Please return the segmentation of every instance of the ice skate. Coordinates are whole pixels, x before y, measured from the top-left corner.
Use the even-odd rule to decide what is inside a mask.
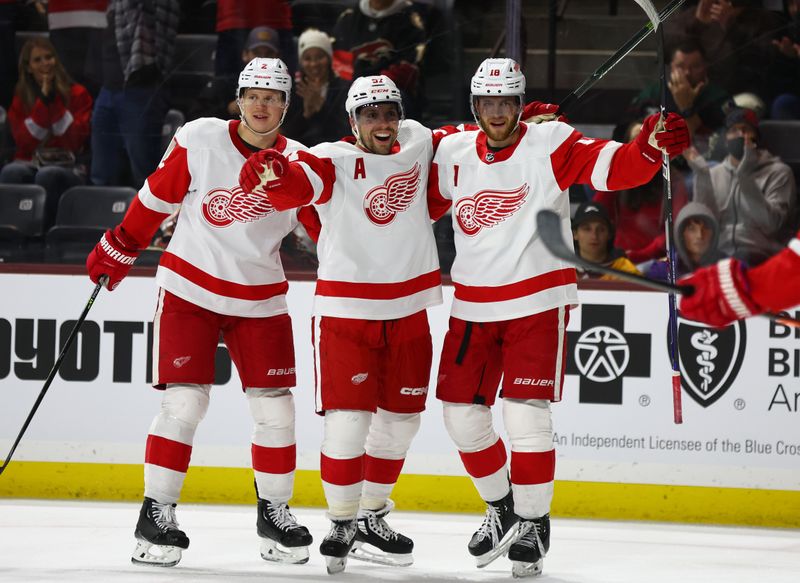
[[[175,514],[176,504],[161,504],[150,498],[145,498],[140,513],[135,532],[137,544],[131,558],[132,563],[152,566],[169,567],[177,565],[181,559],[182,550],[189,547],[189,540],[185,533],[179,529]]]
[[[350,552],[350,556],[355,559],[378,564],[392,566],[410,566],[413,562],[412,552],[414,544],[411,539],[393,530],[385,521],[385,517],[394,507],[394,503],[388,499],[386,505],[381,509],[376,511],[363,509],[359,510],[357,521],[358,527],[355,544]]]
[[[320,552],[325,558],[328,573],[332,575],[344,571],[346,566],[348,555],[356,539],[357,528],[356,519],[346,519],[344,520],[332,520],[332,524],[331,529],[324,539],[320,546]]]
[[[488,503],[483,523],[473,535],[468,545],[468,549],[471,555],[475,556],[477,568],[483,568],[505,553],[516,537],[518,518],[514,512],[513,496],[510,491],[505,497],[500,500]]]
[[[543,560],[550,546],[550,521],[549,514],[542,517],[530,520],[521,519],[519,523],[519,536],[509,548],[508,557],[512,562],[512,574],[514,578],[534,577],[542,574]]]
[[[259,498],[258,503],[257,533],[262,540],[260,551],[262,558],[267,561],[289,564],[302,564],[308,562],[309,558],[308,546],[312,543],[313,539],[307,528],[298,524],[295,517],[290,511],[286,503],[275,504]]]

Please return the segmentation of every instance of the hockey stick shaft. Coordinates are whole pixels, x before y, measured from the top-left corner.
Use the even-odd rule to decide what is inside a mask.
[[[644,26],[619,49],[584,80],[582,84],[571,93],[558,105],[561,112],[566,112],[592,87],[599,81],[625,57],[639,45],[654,29],[653,22],[649,22]],[[682,6],[685,0],[672,0],[658,15],[662,22]]]
[[[76,323],[72,329],[58,357],[50,371],[42,388],[30,412],[13,444],[11,449],[0,469],[0,476],[10,462],[19,444],[57,373],[64,358],[79,330],[86,318],[99,292],[107,279],[104,275],[96,285],[84,309]]]

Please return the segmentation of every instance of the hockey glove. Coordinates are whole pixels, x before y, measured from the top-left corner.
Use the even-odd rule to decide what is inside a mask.
[[[687,124],[682,117],[674,113],[669,113],[666,118],[662,120],[659,114],[653,114],[644,120],[641,131],[635,140],[644,154],[653,159],[660,159],[662,151],[672,158],[679,155],[692,144]]]
[[[88,256],[86,262],[87,271],[92,282],[97,283],[103,275],[107,276],[106,286],[109,291],[113,291],[127,274],[137,258],[139,251],[136,246],[125,234],[121,227],[117,226],[114,230],[108,230]]]
[[[679,310],[684,318],[706,323],[715,327],[725,327],[733,321],[759,314],[764,311],[750,296],[746,272],[746,268],[737,259],[724,259],[717,263],[700,269],[679,281],[680,285],[692,285],[695,290],[694,295],[681,297]]]
[[[568,118],[564,115],[559,113],[559,106],[556,104],[552,104],[536,101],[532,101],[524,106],[521,118],[523,122],[537,124],[550,121],[558,121],[568,123]]]
[[[240,172],[239,183],[244,192],[266,195],[266,190],[280,185],[280,178],[287,174],[289,163],[285,156],[277,150],[271,149],[266,149],[253,154],[247,159]]]

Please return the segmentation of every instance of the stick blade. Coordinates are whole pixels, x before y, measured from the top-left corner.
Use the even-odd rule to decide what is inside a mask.
[[[576,263],[574,251],[565,244],[562,232],[562,219],[560,215],[552,210],[544,209],[539,212],[536,218],[539,234],[546,248],[556,257],[572,264]]]

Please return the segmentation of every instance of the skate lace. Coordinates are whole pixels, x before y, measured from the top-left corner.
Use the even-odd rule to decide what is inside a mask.
[[[172,504],[167,504],[153,503],[152,510],[152,516],[156,525],[162,532],[166,532],[170,530],[178,530],[179,526],[176,518],[175,509]]]
[[[539,531],[539,524],[535,521],[520,521],[518,538],[515,544],[520,544],[529,547],[539,547],[543,554],[544,550],[541,546],[541,534]]]
[[[501,540],[502,524],[500,514],[495,506],[488,504],[483,522],[476,533],[482,538],[490,538],[495,546]]]
[[[281,530],[289,530],[298,527],[297,521],[294,515],[291,513],[287,504],[272,504],[267,508],[268,515],[272,522]]]
[[[334,522],[329,533],[326,538],[327,540],[341,542],[345,544],[348,544],[355,534],[355,521],[346,521],[342,522]]]
[[[373,512],[367,512],[367,519],[370,530],[384,540],[388,541],[398,539],[399,534],[390,527],[383,518],[383,517]]]

